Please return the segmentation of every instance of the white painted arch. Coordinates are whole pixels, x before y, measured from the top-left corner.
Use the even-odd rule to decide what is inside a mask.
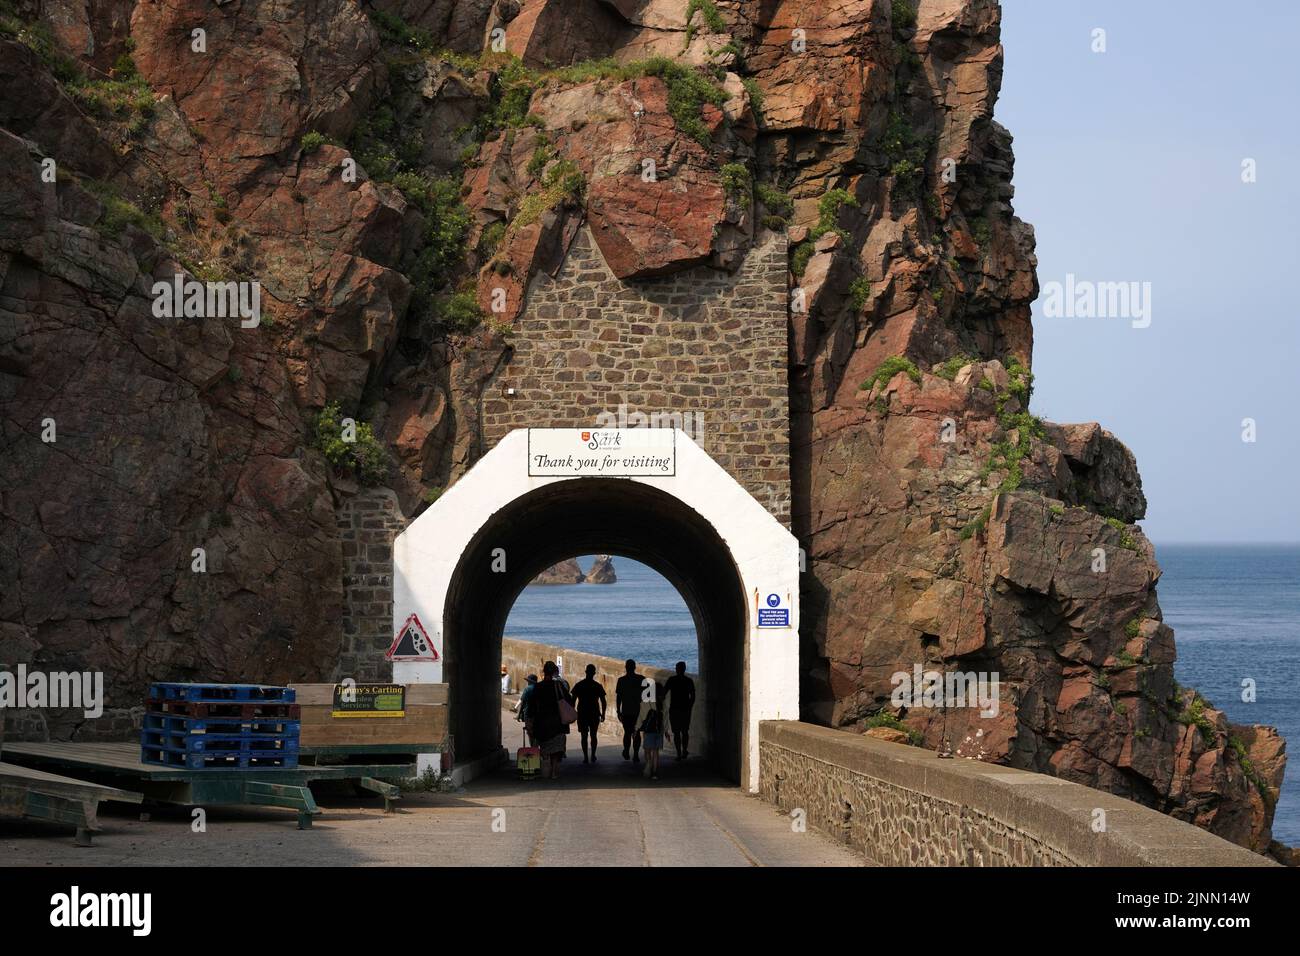
[[[758,790],[758,723],[764,719],[799,719],[798,662],[799,546],[792,534],[683,431],[674,435],[676,466],[673,476],[596,478],[585,481],[642,483],[668,495],[706,521],[726,547],[741,585],[746,612],[743,639],[743,714],[739,780],[751,791]],[[529,476],[529,430],[513,430],[401,533],[394,543],[393,626],[395,634],[413,612],[421,619],[441,658],[452,582],[469,549],[502,511],[524,496],[572,478]],[[758,628],[757,595],[780,594],[790,608],[790,628]],[[393,680],[403,683],[442,682],[443,662],[395,662]],[[602,491],[619,493],[616,485]]]

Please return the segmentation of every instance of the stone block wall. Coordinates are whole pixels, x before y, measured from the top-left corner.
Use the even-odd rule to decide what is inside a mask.
[[[359,681],[391,680],[391,664],[383,658],[394,637],[392,627],[393,541],[408,525],[394,492],[386,488],[363,490],[345,501],[338,509],[337,518],[343,552],[343,583],[345,594],[343,621],[343,643],[334,679],[351,677]]]
[[[803,810],[807,824],[861,851],[870,863],[892,866],[1270,866],[1272,861],[1195,827],[1115,795],[1045,775],[971,760],[939,758],[934,752],[795,721],[760,722],[760,797],[787,812]]]
[[[600,413],[680,416],[691,436],[777,518],[788,524],[790,508],[789,413],[787,375],[787,241],[784,235],[768,234],[734,273],[701,266],[658,279],[623,282],[611,272],[585,226],[575,238],[557,275],[539,275],[530,286],[526,308],[512,336],[513,355],[485,389],[482,420],[485,445],[489,448],[513,429],[531,427],[584,427],[597,424]]]

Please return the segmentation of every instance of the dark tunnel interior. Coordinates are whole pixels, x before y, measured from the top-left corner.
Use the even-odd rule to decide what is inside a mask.
[[[501,643],[507,618],[519,593],[539,573],[558,561],[585,554],[604,553],[635,559],[653,568],[677,588],[693,615],[699,646],[699,669],[704,711],[695,718],[706,722],[711,758],[720,773],[738,783],[741,769],[746,608],[741,580],[727,546],[709,522],[673,496],[637,481],[603,479],[577,479],[552,483],[519,498],[492,516],[467,548],[450,583],[444,615],[444,679],[449,684],[450,722],[458,760],[477,757],[501,747],[500,692]],[[494,557],[504,554],[505,571],[493,570]]]

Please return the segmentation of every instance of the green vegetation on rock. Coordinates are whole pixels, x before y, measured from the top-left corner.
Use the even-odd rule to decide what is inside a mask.
[[[905,726],[895,715],[883,711],[866,719],[864,726],[868,729],[882,727],[897,730],[906,734],[911,745],[919,746],[924,738],[919,732]]]
[[[891,19],[894,29],[908,29],[916,26],[917,20],[916,0],[891,0]]]
[[[729,163],[723,165],[720,170],[723,188],[728,198],[745,208],[749,208],[752,203],[753,187],[753,180],[750,171],[743,163]]]
[[[694,20],[697,13],[701,14],[701,19],[711,33],[724,33],[727,29],[725,21],[712,0],[689,0],[685,16],[686,26],[684,47],[689,46],[694,36],[695,25]]]
[[[143,133],[156,109],[153,90],[139,73],[130,54],[131,44],[128,40],[127,50],[116,58],[111,76],[90,76],[83,65],[60,50],[48,26],[42,21],[29,22],[20,15],[9,0],[0,1],[0,36],[12,39],[28,47],[51,73],[63,89],[83,110],[99,118],[126,122],[128,134],[135,136]]]
[[[103,206],[103,212],[94,227],[106,238],[119,238],[128,226],[134,226],[146,232],[156,240],[162,241],[164,234],[164,226],[159,216],[154,212],[146,211],[124,197],[112,185],[91,179],[81,179],[80,185],[97,198]]]
[[[837,225],[837,218],[841,208],[845,205],[856,207],[859,201],[844,189],[837,188],[828,191],[818,202],[819,217],[816,225],[810,230],[807,238],[797,246],[792,254],[792,270],[797,276],[801,276],[814,252],[817,240],[828,233],[834,231],[846,242],[849,238],[848,234]]]
[[[429,52],[435,49],[432,35],[428,30],[410,27],[400,16],[367,6],[366,12],[384,42],[405,46],[424,52]]]
[[[586,186],[584,175],[574,162],[566,159],[553,163],[541,178],[541,189],[526,195],[510,224],[509,229],[521,228],[537,222],[545,212],[564,203],[579,204]]]
[[[881,147],[890,165],[890,172],[895,180],[894,195],[900,198],[913,199],[918,197],[925,178],[924,163],[929,150],[929,143],[918,138],[903,116],[896,109],[888,114],[881,142]]]
[[[777,231],[785,228],[794,210],[794,202],[788,194],[769,184],[760,182],[755,185],[755,192],[759,200],[767,211],[762,220],[765,227]]]
[[[939,376],[950,381],[954,380],[958,372],[963,368],[977,361],[978,360],[965,354],[959,354],[946,360],[936,372]]]
[[[862,382],[859,388],[863,390],[868,390],[878,383],[886,383],[900,372],[905,372],[914,383],[921,384],[921,373],[913,361],[901,356],[890,356],[884,360],[871,376]]]
[[[861,311],[870,299],[872,288],[870,281],[864,276],[858,276],[849,285],[849,297],[857,311]]]
[[[387,477],[391,463],[386,451],[376,438],[370,424],[354,420],[350,427],[345,426],[339,402],[327,403],[316,418],[315,426],[314,445],[334,467],[349,473],[361,484],[370,485],[378,484]]]

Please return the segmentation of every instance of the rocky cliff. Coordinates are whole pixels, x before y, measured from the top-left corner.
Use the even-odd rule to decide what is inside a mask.
[[[529,586],[564,585],[572,585],[584,582],[585,576],[575,558],[571,558],[548,568],[531,581]]]
[[[612,584],[617,582],[617,576],[612,556],[608,555],[597,555],[594,559],[591,567],[585,575],[584,582],[590,584]]]
[[[992,119],[1002,66],[998,4],[989,0],[380,0],[6,0],[0,11],[0,148],[6,160],[0,251],[0,660],[105,670],[111,703],[132,700],[149,678],[313,680],[329,677],[340,641],[341,551],[333,514],[356,481],[390,485],[411,515],[482,455],[482,386],[505,360],[531,278],[555,270],[584,224],[613,273],[629,281],[707,264],[730,269],[767,233],[789,232],[793,525],[808,554],[802,633],[806,718],[852,729],[887,711],[929,747],[1040,770],[1129,796],[1263,851],[1284,764],[1283,743],[1269,728],[1238,727],[1172,678],[1173,632],[1161,621],[1153,550],[1136,525],[1146,507],[1132,454],[1098,425],[1051,425],[1031,415],[1031,303],[1037,291],[1032,231],[1011,210],[1011,136]],[[898,709],[891,676],[917,666],[1001,675],[998,717],[975,722],[966,710]],[[228,319],[158,320],[152,284],[179,274],[204,282],[260,282],[261,323],[248,329]],[[26,733],[72,736],[123,732],[130,715],[119,709],[116,723],[26,714]]]

